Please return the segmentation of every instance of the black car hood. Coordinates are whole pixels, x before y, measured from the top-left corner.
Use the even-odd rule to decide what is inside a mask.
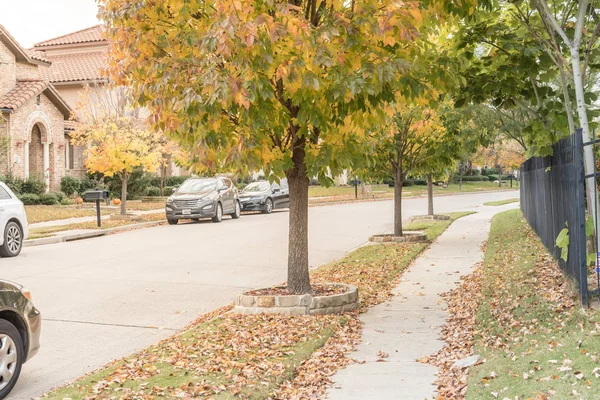
[[[239,194],[239,197],[242,198],[261,197],[264,197],[270,195],[271,193],[270,189],[265,191],[249,192],[243,192]]]

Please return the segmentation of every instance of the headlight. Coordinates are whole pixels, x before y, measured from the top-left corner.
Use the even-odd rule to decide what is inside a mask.
[[[214,205],[211,204],[207,205],[203,207],[203,210],[207,210],[212,208],[213,206]]]
[[[25,297],[31,302],[32,302],[32,297],[31,293],[28,289],[24,288],[21,288],[21,292],[24,296]]]
[[[170,197],[167,199],[167,203],[172,203],[174,199],[171,197]]]

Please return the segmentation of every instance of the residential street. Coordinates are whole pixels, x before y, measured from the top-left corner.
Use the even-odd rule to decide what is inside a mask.
[[[277,212],[270,215],[252,214],[233,221],[227,216],[220,225],[209,221],[145,229],[89,240],[26,248],[18,258],[1,260],[2,278],[19,282],[32,291],[34,301],[43,314],[42,347],[39,354],[24,366],[21,378],[9,398],[24,399],[34,397],[96,368],[115,358],[121,357],[141,349],[171,334],[191,322],[200,314],[228,304],[244,289],[267,286],[284,281],[286,276],[288,212]],[[393,201],[377,201],[310,208],[310,264],[315,267],[338,258],[365,242],[371,234],[389,232],[393,219]],[[485,202],[519,197],[519,191],[437,197],[435,213],[475,210]],[[407,199],[404,203],[404,217],[427,213],[427,198]]]

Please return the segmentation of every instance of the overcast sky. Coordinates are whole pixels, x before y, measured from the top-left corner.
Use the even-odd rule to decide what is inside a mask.
[[[98,24],[97,13],[97,5],[95,0],[0,0],[0,22],[23,47],[30,48],[35,43],[39,42],[89,27]]]

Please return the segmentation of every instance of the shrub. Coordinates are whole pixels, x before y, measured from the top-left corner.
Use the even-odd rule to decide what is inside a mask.
[[[165,186],[178,186],[182,184],[185,180],[189,178],[189,176],[171,176],[165,178]]]
[[[146,193],[147,196],[151,196],[153,197],[160,196],[160,188],[155,186],[151,186],[147,188]]]
[[[420,186],[425,186],[427,185],[427,181],[423,179],[416,179],[413,181],[415,185]]]
[[[46,183],[40,179],[31,177],[24,181],[21,189],[21,193],[35,194],[39,195],[44,193],[46,189]]]
[[[59,201],[55,193],[44,193],[38,196],[41,204],[46,205],[54,205],[59,204]]]
[[[165,186],[163,192],[164,196],[168,196],[172,195],[175,191],[175,188],[171,186]]]
[[[403,185],[401,186],[405,187],[412,186],[414,185],[414,183],[412,180],[408,179],[407,179],[403,181]]]
[[[61,191],[68,196],[72,196],[73,195],[78,194],[82,186],[82,181],[74,177],[68,176],[64,176],[61,180]]]
[[[63,193],[59,191],[54,192],[50,193],[53,194],[56,198],[58,202],[58,203],[62,203],[65,197]]]
[[[36,194],[26,193],[18,196],[21,201],[26,205],[36,205],[40,204],[40,196]]]
[[[493,182],[499,180],[499,176],[497,175],[488,175],[487,178],[490,179],[488,180]]]
[[[10,173],[9,174],[2,176],[0,176],[0,181],[4,182],[11,190],[17,194],[21,193],[24,180],[15,176]]]

